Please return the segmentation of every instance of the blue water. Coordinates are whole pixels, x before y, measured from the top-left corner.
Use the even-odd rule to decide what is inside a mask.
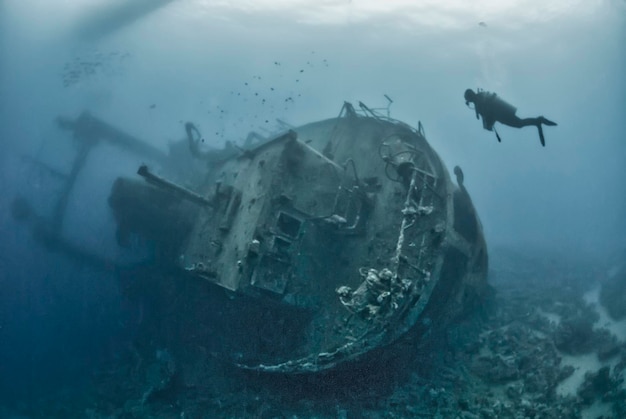
[[[50,212],[59,187],[47,173],[29,163],[22,156],[36,157],[63,171],[71,158],[71,140],[53,121],[59,116],[77,117],[85,109],[162,149],[184,136],[182,121],[196,121],[209,145],[220,147],[228,140],[240,143],[251,129],[264,133],[280,130],[277,118],[295,125],[337,116],[344,100],[384,109],[391,97],[390,116],[415,126],[421,120],[428,139],[450,169],[460,164],[490,245],[567,250],[610,257],[626,245],[626,2],[619,0],[595,1],[515,1],[441,2],[319,1],[264,1],[222,2],[179,0],[115,15],[116,2],[92,1],[0,0],[0,308],[0,405],[21,406],[59,391],[78,394],[97,369],[116,357],[127,343],[135,313],[125,310],[113,275],[75,263],[40,246],[26,226],[13,220],[9,206],[17,194],[27,197],[42,215]],[[104,146],[98,155],[91,155],[70,200],[64,232],[86,250],[112,258],[126,258],[115,243],[115,226],[106,201],[111,184],[118,175],[131,172],[141,161]],[[545,128],[546,148],[540,146],[536,129],[497,126],[502,142],[481,126],[463,100],[464,89],[479,87],[495,92],[517,107],[519,117],[547,116],[559,125]]]

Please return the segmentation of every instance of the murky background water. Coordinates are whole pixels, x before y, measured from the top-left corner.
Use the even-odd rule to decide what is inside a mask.
[[[188,0],[124,2],[76,0],[0,0],[0,331],[0,389],[6,405],[40,398],[59,388],[75,393],[96,367],[116,356],[127,336],[119,324],[126,316],[115,283],[107,274],[76,265],[37,246],[26,227],[14,222],[9,205],[18,192],[33,200],[41,212],[49,209],[57,193],[50,176],[28,162],[32,158],[50,160],[60,170],[71,160],[71,142],[53,121],[59,116],[75,117],[86,110],[163,149],[184,136],[183,121],[195,121],[209,146],[221,147],[227,140],[240,144],[252,129],[265,134],[279,130],[283,121],[295,125],[337,116],[344,101],[368,105],[412,125],[423,123],[428,140],[450,169],[459,164],[465,173],[465,182],[481,218],[489,248],[512,247],[537,255],[557,250],[560,254],[585,255],[599,263],[605,274],[621,263],[626,238],[626,119],[626,2],[619,0],[595,1],[424,1],[214,1]],[[125,257],[115,244],[114,224],[106,202],[112,181],[121,173],[134,171],[138,162],[110,147],[89,161],[69,208],[70,219],[64,227],[68,236],[89,249],[112,257]],[[547,147],[541,147],[535,128],[498,127],[502,143],[481,126],[463,100],[464,89],[480,87],[497,93],[517,107],[519,117],[547,116],[559,125],[545,128]],[[587,301],[598,297],[587,289]]]

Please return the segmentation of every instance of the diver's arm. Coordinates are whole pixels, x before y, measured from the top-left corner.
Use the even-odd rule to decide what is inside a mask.
[[[493,93],[482,91],[478,96],[477,100],[475,102],[475,107],[476,113],[482,117],[483,128],[487,130],[491,131],[496,121],[493,114],[493,110],[489,103],[496,95]]]
[[[479,90],[479,92],[476,96],[474,102],[474,108],[476,116],[476,119],[480,119],[479,116],[483,116],[483,123],[484,125],[485,109],[486,111],[485,102],[485,93]]]

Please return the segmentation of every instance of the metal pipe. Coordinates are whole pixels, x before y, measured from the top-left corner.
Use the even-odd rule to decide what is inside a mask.
[[[198,194],[197,193],[183,187],[152,173],[151,173],[146,165],[141,165],[138,170],[137,173],[149,182],[157,186],[168,190],[177,194],[183,198],[195,203],[206,206],[212,207],[216,206],[213,202]]]

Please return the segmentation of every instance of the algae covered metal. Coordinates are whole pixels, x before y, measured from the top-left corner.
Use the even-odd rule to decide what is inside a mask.
[[[329,370],[394,343],[421,322],[444,325],[474,302],[486,287],[487,253],[480,222],[464,185],[461,169],[456,167],[457,184],[453,183],[441,159],[427,142],[421,124],[416,128],[378,114],[361,104],[359,113],[347,102],[338,117],[294,127],[271,138],[252,136],[242,148],[230,144],[222,150],[200,151],[201,135],[192,123],[186,125],[187,138],[179,144],[179,152],[159,157],[158,163],[140,166],[137,175],[121,177],[114,183],[109,200],[118,227],[117,238],[122,246],[135,234],[154,242],[159,266],[168,266],[160,282],[194,284],[208,294],[189,293],[176,298],[178,320],[189,334],[198,329],[224,344],[212,346],[239,366],[260,371],[293,374]],[[78,132],[80,118],[73,125],[65,120],[65,126]]]

